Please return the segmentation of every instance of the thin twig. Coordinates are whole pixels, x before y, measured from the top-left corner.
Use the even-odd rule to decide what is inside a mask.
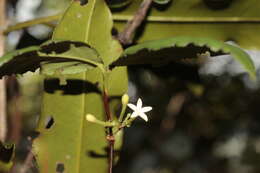
[[[27,173],[30,168],[32,168],[33,164],[33,160],[35,157],[33,153],[32,148],[33,139],[32,137],[28,137],[28,141],[30,142],[30,146],[28,148],[29,150],[25,159],[25,161],[24,161],[22,166],[18,168],[17,164],[14,164],[10,172],[11,173]],[[18,170],[19,168],[19,172]]]
[[[5,141],[7,132],[7,127],[6,110],[6,97],[5,80],[3,79],[1,80],[0,81],[0,141]]]
[[[21,168],[19,173],[26,173],[29,169],[30,168],[32,167],[32,163],[34,156],[33,151],[32,153],[32,148],[31,148],[28,154],[27,155],[27,156],[23,165],[22,168]]]
[[[108,162],[109,164],[108,173],[112,173],[113,171],[114,155],[114,145],[115,139],[113,135],[109,134],[107,137],[107,139],[109,143],[109,158]],[[112,129],[112,127],[108,127],[111,129]]]
[[[6,136],[7,132],[7,125],[6,108],[6,97],[5,80],[3,79],[1,80],[0,81],[0,141],[5,141]],[[6,3],[5,0],[1,0],[0,3],[0,26],[4,26],[6,22],[5,15],[5,7]],[[5,40],[3,32],[0,31],[0,55],[1,57],[4,53],[4,49],[5,45],[4,44]]]
[[[10,121],[10,125],[8,129],[9,131],[8,140],[12,141],[15,145],[18,145],[20,141],[21,134],[22,120],[22,115],[20,108],[21,104],[20,99],[21,99],[20,86],[16,77],[13,75],[14,76],[10,76],[6,79],[7,97],[7,105],[12,109],[8,112],[8,116]]]
[[[143,1],[140,6],[138,10],[133,17],[126,25],[124,30],[122,31],[124,32],[119,33],[118,38],[119,41],[124,45],[128,45],[132,43],[133,39],[133,34],[136,30],[141,24],[144,20],[147,15],[147,13],[152,3],[152,0],[143,0]]]
[[[114,145],[115,139],[113,134],[113,130],[112,128],[114,127],[107,127],[108,132],[107,133],[107,137],[106,137],[109,144],[109,156],[108,160],[109,166],[108,173],[112,173],[113,168],[114,152]],[[110,111],[109,104],[108,93],[105,87],[104,88],[103,95],[104,109],[105,107],[106,117],[107,121],[112,121],[112,116]]]
[[[163,22],[170,23],[168,22],[177,23],[260,23],[260,18],[258,17],[220,17],[216,18],[212,17],[175,17],[169,16],[171,17],[165,16],[149,16],[148,18],[147,16],[147,21],[154,22]],[[39,24],[44,24],[50,27],[55,27],[55,24],[51,23],[52,22],[57,21],[62,15],[63,14],[58,14],[56,15],[49,16],[45,17],[42,17],[11,25],[6,28],[2,27],[3,25],[0,27],[0,31],[1,29],[5,35],[13,31],[19,30],[33,26]],[[131,20],[133,16],[129,15],[124,15],[116,14],[112,16],[114,21],[116,22],[117,21],[124,22],[127,20]]]
[[[38,19],[29,20],[24,22],[18,23],[14,25],[8,26],[3,32],[5,35],[9,33],[10,32],[26,28],[34,25],[41,24],[45,24],[49,25],[49,23],[57,20],[62,16],[62,14],[59,14],[51,16],[36,18]],[[3,24],[2,26],[4,26]]]

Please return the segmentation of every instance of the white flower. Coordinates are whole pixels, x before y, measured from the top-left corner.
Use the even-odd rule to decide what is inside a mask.
[[[152,110],[152,107],[148,106],[146,107],[142,107],[142,100],[139,98],[137,102],[137,105],[129,104],[127,104],[129,108],[130,107],[134,112],[130,115],[132,116],[129,117],[134,118],[138,116],[139,116],[146,121],[148,121],[147,115],[144,113]]]

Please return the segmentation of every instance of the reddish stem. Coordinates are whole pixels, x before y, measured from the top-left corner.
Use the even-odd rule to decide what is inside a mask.
[[[108,121],[112,121],[112,117],[110,113],[109,102],[108,94],[105,88],[103,94],[103,95],[104,109],[105,107],[106,119]]]
[[[115,139],[113,133],[112,127],[108,127],[107,129],[108,129],[107,137],[106,137],[109,144],[109,159],[108,157],[109,166],[108,173],[112,173],[113,168],[114,152],[114,145]],[[106,89],[104,88],[103,96],[103,100],[106,116],[106,120],[108,121],[112,121],[112,116],[110,110],[109,103],[109,99],[108,94]]]

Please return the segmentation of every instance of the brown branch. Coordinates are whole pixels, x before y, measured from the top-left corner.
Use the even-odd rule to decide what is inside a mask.
[[[12,167],[10,171],[10,173],[27,173],[30,168],[32,168],[33,164],[33,160],[35,157],[33,153],[32,148],[33,139],[32,137],[28,137],[28,141],[30,142],[30,146],[28,147],[28,151],[29,150],[25,159],[21,167],[17,166],[17,163],[15,163]]]
[[[129,20],[125,27],[125,28],[118,36],[118,40],[124,45],[128,45],[132,43],[133,39],[133,34],[136,30],[141,24],[144,20],[147,15],[147,13],[152,3],[152,0],[143,0],[143,1],[140,6],[138,10],[130,21]]]
[[[7,132],[7,127],[6,110],[6,97],[5,80],[3,79],[1,80],[0,81],[0,141],[5,141],[6,136]],[[5,8],[6,4],[5,0],[1,0],[0,3],[0,26],[4,26],[6,24],[5,13]],[[0,55],[1,57],[4,53],[4,49],[5,45],[4,46],[5,39],[4,35],[2,31],[0,31]]]
[[[108,134],[107,137],[107,139],[109,143],[109,156],[108,161],[109,165],[108,169],[108,173],[112,173],[113,171],[114,155],[114,145],[115,139],[113,134]],[[109,127],[109,129],[112,129],[112,127]]]
[[[23,168],[21,168],[19,173],[26,173],[29,169],[30,168],[32,167],[32,163],[34,156],[34,155],[31,148],[27,156],[26,157],[25,161],[22,167]]]
[[[6,80],[2,79],[0,81],[0,141],[3,141],[4,142],[6,138],[7,130],[7,125],[6,108],[6,96],[5,81]]]
[[[7,104],[9,109],[8,110],[8,116],[10,120],[9,127],[8,140],[12,141],[15,145],[18,145],[20,141],[21,135],[22,122],[21,103],[21,99],[20,86],[16,77],[13,75],[14,76],[10,76],[6,79],[7,95]]]
[[[104,89],[103,96],[103,101],[106,115],[106,119],[107,121],[111,121],[112,119],[112,117],[110,113],[109,103],[108,94],[106,89]]]
[[[112,128],[114,127],[107,127],[108,133],[107,131],[107,136],[106,138],[109,144],[109,156],[108,160],[109,166],[108,173],[112,173],[113,168],[114,154],[114,145],[115,139],[113,134],[113,130]],[[112,117],[109,106],[108,92],[107,91],[105,87],[104,89],[103,96],[103,100],[106,116],[106,120],[108,121],[112,121]]]

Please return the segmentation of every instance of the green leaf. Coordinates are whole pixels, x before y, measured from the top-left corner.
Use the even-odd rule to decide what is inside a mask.
[[[109,1],[107,2],[109,7],[113,9],[120,8],[122,8],[130,4],[133,0],[119,0],[117,1]]]
[[[42,67],[42,72],[45,74],[51,75],[58,71],[61,74],[73,74],[77,73],[98,67],[103,68],[103,63],[96,50],[91,47],[85,43],[76,41],[60,41],[49,41],[40,46],[34,46],[19,50],[14,51],[7,54],[0,58],[0,78],[5,75],[18,74],[22,74],[28,71],[35,71],[37,68]]]
[[[4,75],[21,74],[22,74],[28,71],[34,71],[40,66],[41,58],[37,59],[33,58],[36,57],[37,57],[37,50],[39,50],[39,47],[37,46],[33,46],[31,47],[30,47],[14,51],[11,52],[6,54],[0,58],[0,78],[4,76]]]
[[[86,64],[81,63],[76,61],[68,62],[62,62],[54,63],[50,61],[49,62],[43,63],[41,65],[41,73],[47,75],[55,75],[53,74],[62,75],[75,74],[87,71],[88,69],[92,69],[93,67],[93,66]]]
[[[149,64],[165,64],[171,61],[180,61],[186,58],[194,58],[198,57],[198,54],[202,54],[210,51],[211,56],[214,56],[222,54],[231,54],[234,59],[238,61],[254,79],[256,74],[254,65],[249,55],[241,49],[237,47],[227,44],[223,42],[211,39],[206,38],[186,37],[175,37],[173,38],[152,41],[148,41],[128,48],[124,52],[120,59],[116,60],[111,66],[124,66],[128,65]]]
[[[9,171],[11,168],[13,164],[12,159],[13,161],[14,155],[15,146],[12,144],[3,144],[0,140],[0,172],[9,172]]]
[[[64,172],[80,173],[85,172],[96,172],[100,173],[107,172],[108,166],[107,154],[106,150],[107,146],[106,136],[104,128],[92,123],[85,121],[85,114],[91,113],[101,120],[105,120],[104,107],[101,94],[103,90],[103,75],[101,71],[96,68],[83,73],[65,75],[67,82],[67,86],[60,86],[57,79],[59,75],[52,75],[45,79],[42,112],[37,129],[41,133],[34,143],[34,151],[37,156],[37,161],[39,166],[40,172],[56,172],[57,164],[63,164],[64,168]],[[99,54],[105,67],[121,55],[122,49],[118,41],[114,40],[111,34],[112,26],[113,26],[111,14],[104,0],[89,0],[87,4],[81,6],[79,1],[73,1],[64,14],[61,20],[55,30],[52,39],[55,40],[72,40],[86,43],[95,49]],[[113,117],[119,106],[121,95],[127,91],[127,75],[125,67],[120,67],[112,70],[108,82],[108,92],[111,97],[110,101],[110,106]],[[53,124],[50,128],[46,128],[46,121],[53,119]]]
[[[257,0],[245,1],[234,0],[228,8],[221,10],[213,10],[207,7],[203,2],[203,0],[174,0],[171,4],[164,9],[153,7],[150,12],[145,23],[136,36],[136,41],[141,43],[145,41],[180,36],[208,37],[213,39],[222,40],[220,41],[234,40],[240,47],[248,49],[260,49],[260,36],[259,32],[260,28],[260,15],[259,11],[260,1]],[[133,14],[139,7],[142,1],[143,0],[134,0],[125,10],[113,12],[113,16],[115,21],[115,26],[119,31],[122,31],[126,22],[131,19]]]
[[[42,44],[40,48],[42,48],[38,51],[38,55],[42,57],[49,57],[67,59],[75,60],[76,61],[80,61],[93,66],[97,66],[101,64],[103,64],[103,62],[97,51],[93,48],[91,47],[87,44],[83,42],[75,41],[70,41],[53,40],[49,41],[45,42],[47,43]]]
[[[60,76],[60,85],[66,85],[66,79],[63,75],[82,73],[80,72],[85,72],[94,68],[99,67],[103,71],[104,69],[103,62],[95,49],[82,42],[63,41],[57,40],[51,40],[41,45],[41,49],[37,52],[40,57],[53,57],[54,59],[47,61],[41,62],[41,73],[47,75],[53,75],[55,74]]]

